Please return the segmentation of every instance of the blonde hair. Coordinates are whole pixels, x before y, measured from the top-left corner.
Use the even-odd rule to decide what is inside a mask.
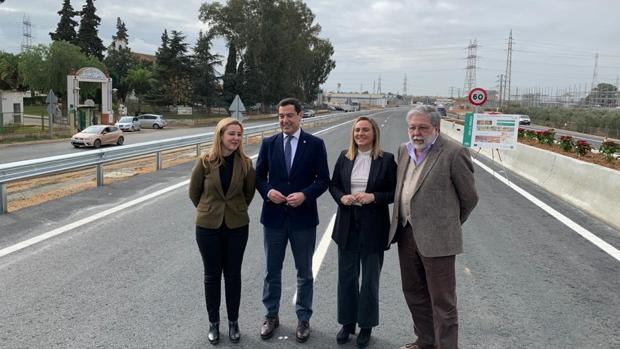
[[[222,147],[222,137],[227,128],[232,125],[239,125],[243,134],[244,128],[240,121],[233,118],[228,117],[219,121],[216,126],[214,133],[214,137],[213,144],[210,150],[202,156],[203,167],[213,169],[218,168],[225,163]],[[244,151],[243,146],[243,141],[241,141],[238,148],[233,152],[237,154],[236,156],[240,156],[242,160],[242,165],[243,175],[247,174],[251,165],[251,160]]]
[[[349,160],[354,160],[356,155],[358,151],[358,147],[356,143],[355,144],[354,134],[357,123],[361,121],[366,121],[370,123],[372,127],[374,136],[372,145],[371,154],[372,159],[376,159],[378,157],[383,155],[383,151],[380,146],[380,133],[378,125],[375,120],[365,116],[361,116],[354,120],[351,132],[351,139],[349,147],[346,156]]]

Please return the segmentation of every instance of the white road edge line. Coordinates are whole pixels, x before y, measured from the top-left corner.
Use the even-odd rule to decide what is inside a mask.
[[[320,242],[317,248],[314,253],[312,261],[313,277],[315,281],[322,265],[322,262],[327,252],[330,245],[331,237],[331,233],[335,224],[336,216],[335,213],[332,217],[323,234]],[[297,291],[295,291],[292,302],[295,306],[297,298]]]
[[[107,210],[97,213],[93,215],[34,237],[20,242],[2,249],[0,249],[0,258],[46,240],[64,233],[112,214],[154,198],[189,184],[189,180],[185,180],[181,182],[170,186],[161,190],[154,192]],[[352,122],[354,120],[350,120],[313,133],[314,136]],[[255,154],[250,157],[252,159],[256,159],[259,154]]]
[[[572,220],[543,202],[525,190],[510,181],[476,159],[472,159],[474,163],[493,176],[539,207],[565,225],[590,242],[620,262],[620,251],[611,245],[589,231]]]

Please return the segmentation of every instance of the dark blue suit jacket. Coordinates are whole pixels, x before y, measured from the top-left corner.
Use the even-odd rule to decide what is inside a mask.
[[[301,130],[299,139],[290,174],[287,174],[284,156],[283,137],[282,132],[263,140],[256,164],[256,187],[264,200],[261,218],[261,223],[265,226],[271,228],[283,228],[285,216],[294,229],[304,229],[318,226],[319,222],[317,208],[316,199],[327,190],[330,181],[326,150],[323,140]],[[294,192],[304,192],[305,200],[303,204],[294,208],[285,204],[275,204],[268,199],[267,195],[270,189],[276,189],[286,196]]]

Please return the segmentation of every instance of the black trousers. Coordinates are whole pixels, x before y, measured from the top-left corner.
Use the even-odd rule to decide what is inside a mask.
[[[220,322],[219,310],[221,301],[221,283],[222,273],[224,274],[225,286],[226,307],[229,321],[238,321],[241,291],[241,266],[248,238],[248,225],[239,228],[229,229],[223,224],[219,229],[209,229],[196,226],[196,239],[202,257],[204,268],[204,281],[206,305],[210,322]]]
[[[382,267],[384,256],[384,252],[368,253],[353,252],[340,248],[338,250],[338,299],[337,303],[338,315],[338,322],[343,325],[358,323],[360,328],[371,328],[379,325],[379,288],[380,274]],[[359,281],[360,277],[361,270],[361,287]]]

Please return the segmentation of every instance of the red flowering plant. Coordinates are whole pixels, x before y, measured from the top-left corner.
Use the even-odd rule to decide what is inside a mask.
[[[552,145],[554,144],[555,136],[555,130],[553,129],[546,129],[548,130],[540,131],[536,132],[536,136],[540,144],[545,144]]]
[[[570,152],[574,149],[575,145],[574,137],[570,136],[561,136],[560,139],[560,147],[563,151]]]
[[[589,143],[587,141],[583,140],[577,140],[575,144],[575,152],[580,156],[585,156],[587,153],[591,151],[591,147]]]
[[[620,152],[620,145],[612,141],[605,141],[600,145],[599,150],[599,152],[605,157],[606,161],[610,162],[615,159],[614,155],[616,154],[614,153]]]

